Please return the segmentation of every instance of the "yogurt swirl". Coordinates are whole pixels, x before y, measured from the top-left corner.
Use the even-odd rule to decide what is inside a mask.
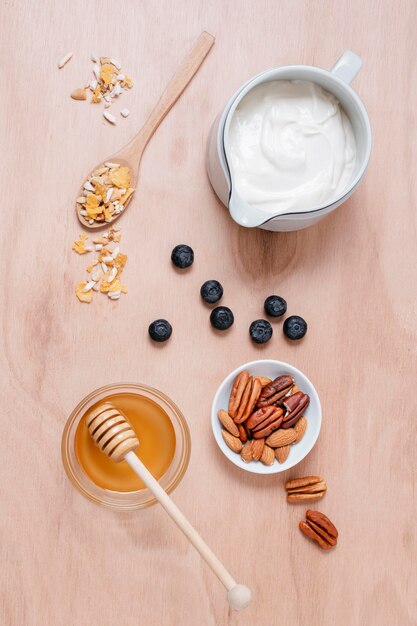
[[[257,85],[240,102],[233,115],[230,126],[230,153],[234,184],[240,197],[250,204],[259,206],[273,213],[308,210],[323,205],[329,204],[347,188],[352,178],[356,160],[356,145],[351,123],[336,98],[314,82],[277,80]]]

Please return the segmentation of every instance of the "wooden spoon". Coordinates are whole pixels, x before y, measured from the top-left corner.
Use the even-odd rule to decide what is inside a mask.
[[[151,492],[217,576],[228,591],[227,597],[230,607],[239,610],[248,606],[251,600],[251,592],[245,585],[237,584],[235,580],[187,519],[134,452],[139,446],[139,441],[136,434],[123,414],[111,403],[103,403],[90,412],[86,418],[87,427],[96,445],[114,462],[119,462],[124,459]]]
[[[181,95],[196,73],[213,45],[215,40],[213,36],[204,31],[197,40],[193,48],[185,58],[166,88],[164,92],[145,123],[136,136],[121,150],[95,167],[92,171],[101,167],[106,162],[117,163],[130,169],[131,181],[131,187],[136,188],[141,159],[149,141],[162,121]],[[85,228],[96,229],[101,228],[117,220],[124,211],[118,214],[113,214],[110,222],[96,222],[89,224],[88,219],[81,215],[82,206],[76,203],[76,212],[80,221]],[[134,194],[133,193],[123,206],[128,205]],[[84,190],[83,185],[77,197],[82,196]]]

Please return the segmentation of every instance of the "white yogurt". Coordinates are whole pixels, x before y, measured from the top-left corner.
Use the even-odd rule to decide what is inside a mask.
[[[239,195],[250,204],[259,206],[273,213],[307,210],[320,205],[329,204],[347,188],[352,178],[356,159],[356,145],[351,123],[335,97],[313,82],[277,80],[261,84],[253,88],[241,101],[233,115],[230,127],[230,152],[234,184]]]

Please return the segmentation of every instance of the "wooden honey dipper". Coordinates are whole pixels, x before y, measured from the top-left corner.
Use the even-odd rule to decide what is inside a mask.
[[[103,453],[116,463],[125,460],[158,501],[221,581],[227,590],[227,598],[230,606],[237,610],[245,608],[251,602],[251,591],[244,584],[238,584],[187,519],[134,452],[139,446],[139,439],[124,415],[110,403],[103,403],[88,414],[86,421],[88,429],[95,443]]]

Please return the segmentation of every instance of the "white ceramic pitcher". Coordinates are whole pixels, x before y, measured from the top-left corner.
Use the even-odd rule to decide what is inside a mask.
[[[213,124],[208,140],[206,159],[206,166],[211,185],[219,198],[228,208],[233,219],[239,224],[246,227],[256,227],[273,231],[288,231],[302,229],[314,224],[347,200],[359,185],[365,173],[369,161],[372,141],[370,124],[367,112],[362,102],[349,84],[362,66],[362,59],[347,49],[330,71],[310,66],[299,65],[285,66],[264,71],[249,80],[237,90]],[[243,97],[256,86],[272,80],[303,80],[315,82],[338,99],[351,122],[355,138],[357,154],[356,163],[351,181],[347,189],[331,203],[313,207],[306,207],[305,211],[289,212],[273,215],[267,210],[248,204],[236,192],[233,182],[233,169],[230,164],[229,151],[229,128],[233,114]]]

